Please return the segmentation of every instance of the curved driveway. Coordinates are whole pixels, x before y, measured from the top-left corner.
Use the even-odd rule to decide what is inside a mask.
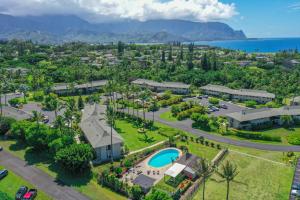
[[[200,130],[192,128],[192,120],[177,121],[173,122],[168,121],[164,120],[159,117],[160,114],[169,110],[168,108],[163,108],[156,112],[154,116],[154,120],[163,124],[191,133],[198,136],[202,136],[209,140],[211,140],[222,143],[244,147],[252,148],[256,149],[272,151],[279,151],[286,152],[291,151],[296,152],[300,152],[300,146],[283,145],[279,145],[265,144],[259,143],[233,139],[226,137],[220,136],[213,134]],[[147,119],[152,119],[153,117],[152,113],[147,113],[146,116]]]

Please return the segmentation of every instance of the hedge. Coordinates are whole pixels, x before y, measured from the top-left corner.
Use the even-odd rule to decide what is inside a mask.
[[[281,137],[277,136],[273,136],[260,133],[256,132],[250,132],[238,130],[233,130],[233,132],[236,136],[247,139],[259,140],[270,141],[281,142]]]
[[[291,134],[287,136],[288,143],[294,145],[300,145],[300,135],[298,134]]]

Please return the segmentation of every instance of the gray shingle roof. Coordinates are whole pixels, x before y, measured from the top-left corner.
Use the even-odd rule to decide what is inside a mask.
[[[270,108],[252,109],[244,110],[240,112],[230,113],[226,115],[226,116],[234,119],[241,122],[246,121],[248,121],[260,119],[272,117],[287,115],[296,116],[296,115],[300,115],[300,106],[285,106],[287,107],[275,108]]]
[[[271,98],[275,98],[275,94],[267,92],[268,91],[259,90],[255,90],[245,89],[235,90],[224,86],[218,85],[209,84],[205,86],[200,87],[202,88],[200,89],[207,90],[223,93],[234,95],[249,96],[258,97]]]
[[[140,174],[137,178],[132,181],[133,184],[140,185],[144,190],[148,190],[149,189],[154,185],[155,179],[154,179],[143,174]]]
[[[92,105],[86,105],[84,109],[82,119],[79,125],[82,130],[84,133],[88,141],[89,141],[93,148],[96,148],[106,146],[111,144],[111,129],[109,125],[107,123],[105,119],[106,106],[102,105],[94,104]],[[113,132],[113,144],[123,143],[123,140],[121,136],[113,129],[112,134]]]
[[[154,87],[170,88],[174,88],[177,89],[175,88],[185,89],[189,89],[190,85],[179,82],[158,82],[150,80],[144,79],[138,79],[134,81],[132,81],[133,84],[144,85],[148,85]]]
[[[102,86],[106,85],[107,81],[108,80],[97,80],[99,81],[94,81],[87,83],[75,85],[74,88],[77,89],[89,88],[94,87]],[[67,90],[68,88],[68,84],[64,83],[63,84],[59,84],[52,87],[54,88],[51,88],[55,91],[60,90]]]

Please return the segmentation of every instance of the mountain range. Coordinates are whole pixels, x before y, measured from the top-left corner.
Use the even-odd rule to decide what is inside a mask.
[[[30,40],[41,43],[59,43],[75,41],[80,41],[92,43],[116,42],[117,41],[143,43],[164,43],[174,41],[189,42],[205,40],[229,40],[246,39],[244,32],[233,30],[231,27],[224,23],[216,22],[195,22],[180,20],[152,20],[143,22],[130,20],[131,21],[126,21],[99,23],[91,23],[74,15],[55,15],[33,16],[13,16],[0,14],[0,39],[17,39]]]

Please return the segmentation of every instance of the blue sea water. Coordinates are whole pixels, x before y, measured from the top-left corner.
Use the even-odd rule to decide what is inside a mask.
[[[194,43],[196,44],[200,44],[218,47],[230,49],[235,50],[239,50],[244,51],[249,53],[254,52],[268,53],[272,53],[281,51],[286,50],[293,50],[298,49],[300,52],[300,38],[275,38],[270,39],[257,39],[226,41],[199,41]]]

